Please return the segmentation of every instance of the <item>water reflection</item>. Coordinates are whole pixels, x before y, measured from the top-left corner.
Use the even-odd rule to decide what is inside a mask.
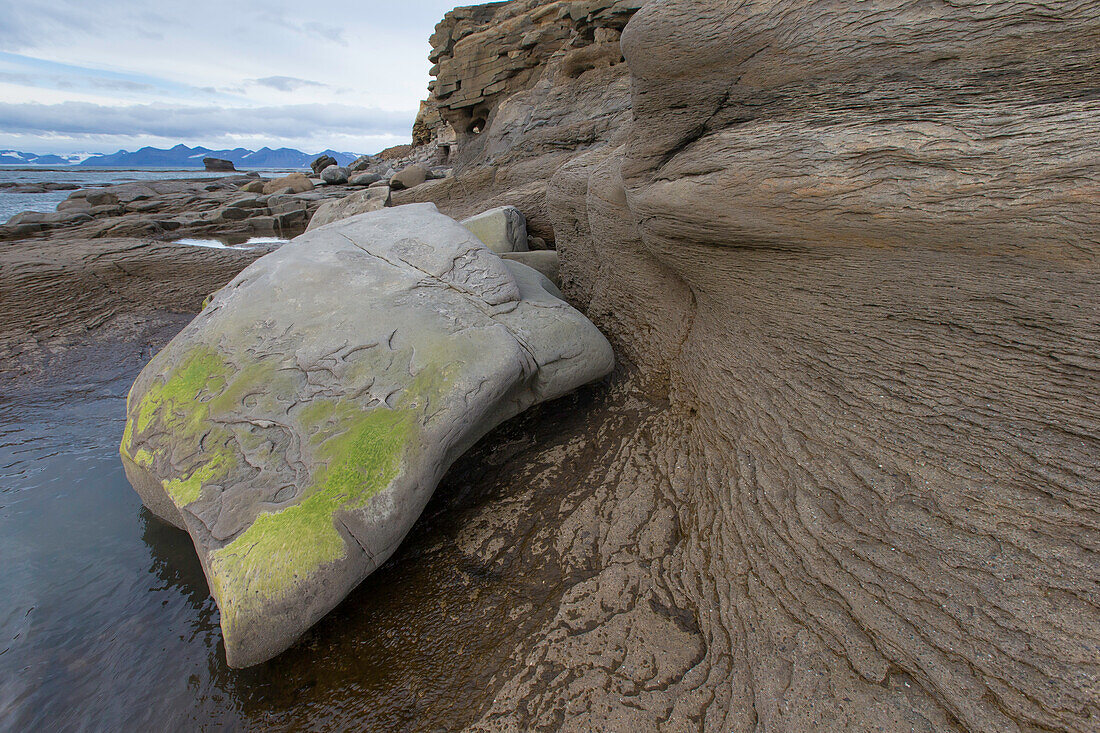
[[[217,612],[188,534],[159,522],[143,508],[125,479],[116,450],[122,433],[125,395],[137,366],[105,383],[0,399],[0,730],[149,729],[312,729],[446,730],[473,719],[492,697],[493,677],[507,663],[515,642],[541,624],[562,584],[551,559],[510,539],[505,550],[482,559],[462,551],[459,539],[486,506],[507,505],[510,532],[521,538],[546,525],[563,497],[533,492],[516,497],[517,479],[507,465],[527,465],[524,451],[535,445],[550,447],[584,411],[577,402],[592,399],[585,393],[535,411],[495,434],[451,471],[399,552],[287,652],[265,665],[239,672],[225,666]],[[577,489],[562,481],[563,493]]]

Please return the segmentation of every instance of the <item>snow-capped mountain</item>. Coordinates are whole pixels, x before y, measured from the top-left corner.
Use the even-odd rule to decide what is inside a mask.
[[[58,155],[54,154],[39,154],[10,150],[0,150],[0,165],[15,165],[28,166],[32,165],[53,166],[76,165],[95,154],[89,153],[78,153]]]

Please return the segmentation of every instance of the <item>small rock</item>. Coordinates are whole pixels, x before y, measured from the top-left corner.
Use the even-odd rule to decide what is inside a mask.
[[[348,166],[349,172],[355,173],[365,171],[381,162],[372,156],[368,155],[364,155],[356,159],[353,163]]]
[[[392,177],[390,181],[390,187],[396,190],[412,188],[425,182],[430,177],[430,171],[424,166],[417,164],[406,167]]]
[[[318,175],[326,168],[334,165],[338,165],[338,161],[330,155],[323,155],[312,162],[310,166],[314,174]]]
[[[308,177],[301,173],[293,173],[284,177],[271,180],[264,185],[263,192],[265,194],[284,193],[282,192],[295,193],[301,193],[314,190],[315,187],[313,183]]]
[[[524,252],[529,250],[525,216],[515,206],[504,206],[484,212],[461,222],[465,227],[492,250],[499,254],[507,252]]]
[[[323,182],[330,185],[339,184],[344,184],[348,182],[348,169],[344,167],[335,165],[331,165],[322,170],[320,176]]]
[[[363,187],[368,186],[381,180],[381,175],[376,173],[360,173],[349,178],[348,183],[353,186],[358,186]]]
[[[263,193],[265,184],[263,181],[255,180],[241,186],[239,190],[249,193]]]

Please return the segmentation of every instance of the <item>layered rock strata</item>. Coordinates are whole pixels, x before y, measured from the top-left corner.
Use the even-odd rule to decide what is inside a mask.
[[[615,387],[647,407],[633,427],[594,415],[625,433],[570,480],[588,488],[540,538],[568,580],[548,620],[513,644],[512,661],[496,678],[474,729],[759,730],[1093,731],[1100,719],[1100,546],[1100,417],[1096,397],[1100,319],[1099,107],[1091,72],[1100,62],[1100,11],[1086,2],[859,3],[653,0],[635,15],[622,35],[625,64],[569,76],[554,58],[543,64],[537,85],[497,101],[476,155],[455,170],[467,187],[429,183],[419,192],[458,212],[503,190],[531,190],[530,217],[553,228],[567,294],[611,337],[626,366]],[[523,107],[522,120],[538,119],[556,93],[613,86],[622,78],[632,122],[586,143],[564,134],[565,160],[544,153],[543,127],[511,122],[505,110]],[[488,541],[471,545],[471,556],[489,564],[502,554]],[[545,199],[540,177],[557,161]],[[481,536],[504,530],[489,519]]]
[[[630,118],[629,76],[618,46],[619,33],[642,2],[603,0],[580,2],[524,0],[457,9],[447,14],[432,37],[436,79],[418,121],[422,136],[438,151],[436,159],[460,166],[456,177],[430,182],[394,196],[395,204],[436,200],[445,213],[462,219],[493,207],[514,205],[526,216],[530,233],[552,242],[554,233],[545,204],[547,181],[575,152],[607,142]]]

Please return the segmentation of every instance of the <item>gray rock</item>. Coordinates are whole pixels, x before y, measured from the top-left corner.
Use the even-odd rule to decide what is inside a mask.
[[[359,156],[353,163],[351,163],[348,167],[349,172],[353,173],[366,171],[373,167],[378,165],[381,161],[373,156],[369,155]]]
[[[203,163],[206,171],[219,172],[235,172],[236,170],[233,162],[228,160],[208,157],[203,159]]]
[[[348,181],[348,172],[347,168],[340,166],[333,165],[323,169],[320,175],[321,179],[324,183],[332,185],[337,184],[346,184]]]
[[[370,188],[345,197],[322,204],[310,220],[307,231],[353,216],[379,210],[387,206],[390,199],[390,193],[388,188]]]
[[[538,271],[556,286],[561,288],[559,256],[555,250],[543,250],[541,251],[523,251],[502,253],[501,257],[507,261],[518,262]]]
[[[412,188],[425,182],[430,177],[430,171],[424,166],[417,164],[406,167],[391,177],[390,182],[391,188],[398,190]]]
[[[351,185],[365,187],[382,180],[381,174],[376,173],[362,173],[350,176],[348,183]]]
[[[462,225],[468,229],[492,250],[500,254],[508,252],[523,252],[528,250],[526,221],[523,214],[515,206],[502,206],[482,213],[462,221]]]
[[[119,204],[120,198],[114,193],[104,191],[88,190],[83,197],[92,207]]]
[[[319,175],[324,169],[330,166],[338,165],[338,161],[330,155],[323,155],[314,160],[310,165],[312,171],[315,175]]]
[[[219,608],[228,661],[235,668],[259,663],[283,651],[392,554],[419,515],[450,463],[493,427],[537,402],[553,399],[609,372],[614,364],[610,345],[585,317],[552,294],[543,277],[529,268],[497,258],[456,222],[427,204],[371,212],[307,233],[249,266],[141,372],[130,394],[121,452],[128,478],[151,512],[190,532]]]

